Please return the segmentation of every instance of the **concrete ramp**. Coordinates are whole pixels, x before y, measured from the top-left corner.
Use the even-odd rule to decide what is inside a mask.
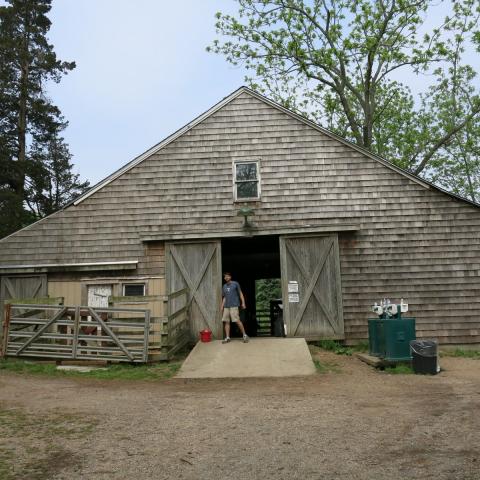
[[[306,341],[301,338],[251,338],[249,343],[243,343],[241,339],[233,339],[229,344],[224,344],[220,341],[214,341],[207,343],[198,342],[183,364],[176,378],[212,378],[281,377],[313,375],[316,371]]]

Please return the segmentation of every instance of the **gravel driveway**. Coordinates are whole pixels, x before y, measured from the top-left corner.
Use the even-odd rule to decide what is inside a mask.
[[[354,480],[399,479],[480,479],[480,361],[460,358],[441,359],[444,372],[436,376],[394,375],[376,371],[354,358],[324,352],[317,355],[330,371],[312,377],[280,379],[188,380],[173,379],[161,382],[120,382],[19,375],[5,372],[0,374],[0,479],[197,479],[350,479]]]

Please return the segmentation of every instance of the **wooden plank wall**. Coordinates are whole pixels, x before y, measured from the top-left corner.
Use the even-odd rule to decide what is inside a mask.
[[[255,210],[254,223],[261,228],[281,228],[309,225],[359,224],[360,230],[356,235],[340,238],[340,250],[346,334],[351,341],[366,338],[366,321],[371,303],[384,296],[405,298],[412,305],[412,314],[418,318],[420,335],[456,343],[480,342],[480,209],[409,179],[365,155],[293,118],[245,91],[207,119],[78,205],[70,207],[0,242],[0,264],[64,262],[139,260],[141,272],[162,272],[162,247],[142,245],[142,238],[154,235],[215,232],[221,233],[241,231],[242,219],[236,215],[241,204],[232,202],[232,162],[238,160],[259,160],[262,180],[262,200],[251,204]]]
[[[142,275],[158,275],[165,276],[165,247],[164,242],[156,242],[154,243],[148,243],[144,244],[144,255],[140,259],[137,269],[137,274]]]

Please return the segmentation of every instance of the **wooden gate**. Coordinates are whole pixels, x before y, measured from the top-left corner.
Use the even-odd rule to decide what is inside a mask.
[[[168,294],[185,288],[189,289],[188,307],[189,311],[190,333],[192,339],[198,339],[198,332],[206,328],[210,329],[216,338],[222,338],[221,311],[220,313],[221,297],[221,241],[210,241],[206,242],[184,243],[167,243],[166,247],[167,279]],[[170,311],[176,311],[176,305],[170,305]],[[170,301],[175,302],[175,298]]]
[[[15,357],[29,357],[83,360],[105,360],[119,362],[147,362],[148,354],[150,323],[150,310],[139,309],[95,308],[87,306],[41,305],[23,304],[8,304],[5,308],[5,315],[3,355]]]
[[[282,273],[282,292],[284,308],[284,315],[288,336],[315,339],[326,338],[337,339],[344,338],[344,330],[338,246],[338,236],[301,236],[295,237],[285,236],[280,238],[281,269]]]

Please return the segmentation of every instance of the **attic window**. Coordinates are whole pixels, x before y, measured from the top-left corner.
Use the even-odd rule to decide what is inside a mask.
[[[234,179],[235,177],[234,195],[236,201],[257,200],[260,198],[259,169],[259,161],[254,161],[252,162],[236,162],[234,165]]]
[[[145,284],[141,283],[136,283],[138,284],[124,284],[123,287],[123,291],[124,296],[145,296]]]

